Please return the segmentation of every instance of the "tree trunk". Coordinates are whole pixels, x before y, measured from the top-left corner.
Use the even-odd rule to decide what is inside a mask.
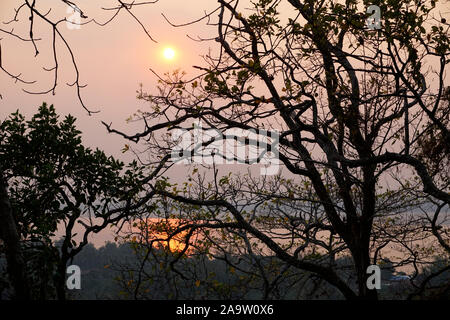
[[[358,222],[354,222],[353,229],[353,238],[357,240],[351,244],[350,248],[355,266],[356,276],[357,274],[358,294],[358,298],[363,299],[374,300],[378,300],[378,295],[376,289],[369,289],[367,286],[367,277],[368,279],[367,269],[371,263],[370,262],[369,246],[370,242],[369,232],[362,223]]]
[[[378,300],[378,294],[376,289],[369,289],[367,286],[367,277],[368,279],[367,269],[370,264],[370,262],[368,254],[362,253],[355,256],[355,265],[357,274],[358,288],[358,295],[360,299],[374,300]]]
[[[7,192],[7,184],[2,171],[0,168],[0,237],[3,241],[6,249],[7,269],[9,277],[15,291],[15,299],[24,300],[29,300],[30,296],[26,273],[26,268],[20,243],[20,238],[14,218],[10,201]]]
[[[58,263],[56,276],[55,277],[55,283],[57,299],[62,301],[66,300],[66,292],[65,288],[66,284],[66,278],[65,280],[66,270],[67,260],[63,259],[61,259]]]

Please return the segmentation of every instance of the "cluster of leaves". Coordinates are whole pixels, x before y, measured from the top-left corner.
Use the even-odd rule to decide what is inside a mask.
[[[69,114],[61,122],[54,107],[43,104],[29,122],[17,111],[0,123],[0,164],[8,183],[8,193],[20,236],[27,248],[25,253],[31,272],[30,281],[37,291],[36,295],[44,299],[50,295],[42,286],[50,286],[57,264],[61,264],[63,268],[59,268],[60,274],[65,268],[65,263],[87,243],[86,234],[82,234],[81,242],[77,243],[74,238],[76,234],[74,230],[75,224],[84,217],[99,217],[108,222],[110,210],[131,199],[140,191],[139,177],[144,175],[135,161],[125,171],[124,164],[98,149],[94,150],[82,145],[81,132],[75,128],[75,118]],[[57,231],[64,233],[64,240],[59,248],[55,247],[54,240]],[[95,227],[95,232],[105,227],[107,223]],[[59,274],[60,279],[64,279],[64,275]],[[86,230],[91,226],[85,225]]]
[[[0,161],[9,181],[9,192],[14,211],[22,236],[27,239],[37,237],[43,240],[50,240],[57,228],[57,224],[75,210],[81,210],[82,206],[92,205],[102,196],[114,196],[120,194],[123,181],[120,173],[123,168],[123,163],[105,155],[103,151],[90,149],[83,146],[81,142],[81,132],[75,128],[75,118],[69,115],[62,122],[58,122],[58,117],[53,106],[48,107],[44,104],[39,108],[39,112],[29,121],[25,121],[25,117],[17,111],[0,124]]]
[[[450,136],[441,130],[437,126],[432,123],[427,123],[423,134],[419,141],[420,148],[418,152],[420,157],[423,159],[432,175],[438,177],[440,182],[444,186],[449,184],[450,174],[449,170],[450,164]],[[444,126],[450,127],[450,87],[446,87],[443,93],[443,100],[439,107],[438,117],[440,118]]]

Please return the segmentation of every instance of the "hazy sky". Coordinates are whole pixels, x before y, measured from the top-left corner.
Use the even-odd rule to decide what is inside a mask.
[[[139,108],[143,110],[149,106],[136,99],[136,91],[141,82],[146,91],[154,91],[156,80],[149,68],[161,73],[180,68],[190,73],[195,72],[190,66],[202,64],[200,55],[207,53],[210,45],[217,49],[215,42],[201,43],[190,40],[187,36],[207,38],[216,35],[216,28],[205,25],[204,21],[188,27],[176,28],[169,25],[161,15],[163,12],[173,23],[183,23],[200,18],[206,11],[210,11],[217,6],[217,0],[161,0],[157,3],[132,9],[158,43],[152,42],[133,18],[123,10],[113,22],[103,28],[93,23],[77,29],[70,29],[63,23],[59,27],[74,51],[81,76],[81,83],[89,85],[81,91],[85,102],[91,110],[101,111],[89,117],[76,98],[76,89],[65,84],[74,81],[75,74],[67,51],[58,39],[59,79],[56,95],[31,95],[24,93],[22,89],[33,91],[42,91],[51,88],[53,81],[53,73],[44,71],[43,67],[49,68],[53,66],[51,46],[51,27],[35,19],[34,37],[43,39],[37,42],[40,53],[35,59],[32,43],[23,42],[0,31],[3,67],[13,74],[21,74],[25,80],[36,80],[37,84],[27,85],[17,83],[4,73],[0,71],[0,94],[4,97],[0,101],[0,119],[4,119],[9,114],[18,109],[28,117],[35,113],[43,101],[55,105],[57,112],[62,115],[71,114],[77,117],[77,126],[83,133],[84,145],[98,147],[115,156],[127,161],[133,156],[130,152],[124,155],[120,152],[126,141],[117,135],[108,134],[100,121],[113,122],[113,127],[131,133],[142,127],[142,123],[126,124],[125,120]],[[17,23],[6,25],[1,22],[11,20],[15,10],[24,0],[0,0],[0,28],[10,31],[14,27],[14,32],[26,38],[29,32],[28,25],[29,10],[22,10]],[[101,7],[111,7],[117,5],[116,0],[79,0],[75,2],[82,8],[87,16],[101,22],[108,20],[113,12],[101,10]],[[59,4],[53,8],[49,16],[51,19],[67,17],[71,15],[62,1],[46,0],[37,0],[37,4],[46,12],[45,8]],[[163,49],[168,46],[174,47],[177,55],[173,62],[162,59]],[[291,15],[293,9],[286,2],[280,9],[284,15]],[[442,7],[448,9],[448,1],[443,1]],[[174,172],[180,172],[183,166],[179,166]],[[449,10],[443,10],[447,15]]]
[[[201,55],[208,53],[209,49],[217,48],[215,42],[201,43],[191,40],[187,36],[207,38],[216,36],[216,27],[207,26],[204,21],[188,27],[176,28],[169,25],[160,13],[164,13],[173,23],[183,23],[195,20],[203,16],[205,11],[210,11],[217,7],[217,0],[161,0],[157,3],[132,10],[158,43],[151,41],[132,17],[123,10],[109,26],[101,27],[92,23],[77,29],[69,29],[63,22],[59,28],[73,49],[81,75],[81,83],[88,86],[81,92],[85,103],[91,110],[100,110],[100,113],[89,116],[77,99],[75,88],[65,85],[74,81],[75,73],[71,63],[69,54],[60,41],[57,41],[59,65],[59,79],[56,94],[32,95],[23,92],[23,88],[30,91],[42,91],[50,89],[53,83],[53,73],[44,71],[42,67],[49,68],[53,67],[50,26],[35,19],[34,37],[43,39],[37,42],[40,54],[34,58],[34,50],[31,42],[23,42],[0,31],[3,67],[13,74],[22,74],[21,78],[28,81],[36,80],[36,84],[28,85],[17,83],[4,73],[0,71],[0,93],[3,97],[0,101],[0,119],[4,119],[11,113],[18,109],[29,118],[35,113],[43,101],[55,105],[57,112],[63,116],[69,114],[76,115],[78,128],[82,131],[84,144],[91,147],[98,147],[110,154],[127,161],[132,159],[132,153],[122,154],[121,150],[127,141],[116,135],[108,134],[101,121],[112,122],[114,128],[123,130],[131,134],[142,127],[142,123],[126,124],[125,120],[139,108],[144,110],[148,105],[136,99],[136,92],[141,82],[146,91],[153,92],[158,80],[148,69],[152,68],[160,74],[180,68],[189,74],[194,72],[191,65],[202,65]],[[23,9],[18,17],[20,21],[6,26],[3,22],[11,20],[23,0],[0,0],[0,28],[9,31],[14,27],[14,32],[25,38],[29,37],[29,10]],[[112,12],[104,11],[100,7],[112,7],[118,4],[115,0],[80,0],[75,1],[89,18],[93,18],[102,23],[111,18]],[[53,7],[49,17],[53,19],[72,16],[62,2],[57,7]],[[163,60],[162,51],[169,46],[176,50],[176,58],[172,61]],[[96,236],[96,245],[102,244],[104,240],[113,240],[113,232],[103,232]],[[50,5],[54,6],[59,1],[37,0],[37,4],[45,13]],[[176,166],[171,173],[184,172],[182,166]]]
[[[84,145],[101,148],[108,153],[127,161],[131,160],[133,153],[122,154],[121,150],[127,141],[115,134],[108,134],[101,121],[112,123],[113,127],[131,134],[143,129],[142,123],[134,123],[126,124],[125,120],[138,109],[145,110],[149,105],[136,99],[136,91],[141,83],[147,92],[154,92],[158,79],[149,71],[150,67],[160,74],[180,68],[191,74],[196,73],[191,65],[202,65],[201,54],[207,54],[209,49],[217,50],[217,42],[199,42],[191,40],[187,36],[204,38],[215,37],[217,33],[216,26],[207,26],[205,20],[188,27],[175,28],[165,21],[162,12],[173,22],[180,24],[195,20],[216,8],[218,4],[216,0],[161,0],[154,4],[136,7],[132,10],[145,26],[157,43],[150,40],[137,22],[124,10],[107,26],[101,27],[93,23],[82,26],[78,29],[68,28],[63,22],[59,28],[73,49],[81,76],[81,84],[88,84],[81,92],[87,108],[101,111],[89,117],[78,101],[75,88],[65,85],[74,81],[75,73],[68,53],[61,41],[57,38],[57,47],[59,63],[59,80],[55,95],[29,95],[22,90],[41,91],[50,89],[53,83],[53,73],[45,71],[43,67],[49,68],[53,67],[51,39],[51,27],[35,18],[34,37],[43,39],[37,42],[40,53],[35,59],[32,43],[21,41],[0,31],[3,66],[13,74],[21,74],[22,78],[29,81],[36,80],[36,84],[28,85],[17,83],[4,73],[0,71],[0,93],[3,97],[0,101],[0,119],[4,119],[8,114],[18,109],[29,117],[36,112],[39,105],[44,101],[55,106],[58,113],[64,115],[70,113],[78,118],[77,126],[83,133]],[[14,27],[14,32],[25,38],[29,37],[29,12],[25,7],[18,15],[19,22],[6,25],[1,22],[10,20],[23,0],[0,0],[0,28],[10,31]],[[114,7],[119,3],[115,0],[77,0],[76,2],[88,17],[105,23],[115,11],[104,11],[101,7]],[[63,1],[36,0],[39,9],[45,13],[51,4],[53,8],[48,17],[54,21],[73,15]],[[292,7],[285,0],[279,8],[283,19],[294,15]],[[163,59],[162,52],[168,45],[176,50],[176,58],[171,61]],[[444,15],[449,14],[448,0],[442,0],[440,6]],[[250,0],[241,0],[241,8],[249,7]],[[181,165],[174,169],[175,175],[183,170]]]
[[[132,133],[143,126],[139,123],[126,125],[125,120],[138,109],[145,109],[148,105],[136,99],[136,91],[141,82],[145,90],[151,92],[155,90],[156,80],[149,68],[161,73],[179,68],[191,74],[195,72],[190,66],[202,64],[200,55],[207,53],[210,47],[217,49],[216,42],[201,43],[190,40],[187,36],[208,38],[216,36],[216,27],[206,26],[205,21],[187,27],[175,28],[169,25],[161,15],[163,12],[173,23],[183,23],[197,19],[217,6],[217,0],[161,0],[155,4],[136,7],[133,11],[146,27],[151,35],[158,43],[152,42],[132,17],[123,10],[109,26],[101,27],[95,24],[84,25],[79,29],[70,29],[62,22],[60,29],[74,50],[81,76],[81,83],[89,85],[81,91],[85,102],[90,109],[102,111],[89,117],[77,99],[75,88],[65,85],[74,81],[75,74],[67,51],[58,40],[59,79],[56,95],[28,95],[21,90],[42,91],[51,88],[53,81],[53,73],[44,71],[43,67],[49,68],[53,66],[51,46],[51,27],[35,19],[34,37],[43,39],[37,42],[40,53],[35,59],[32,42],[23,42],[0,31],[3,66],[15,75],[20,73],[25,80],[36,80],[37,84],[27,85],[17,83],[4,73],[0,71],[0,93],[4,97],[0,101],[0,119],[4,119],[9,113],[19,109],[28,116],[33,115],[43,101],[55,105],[57,112],[63,115],[70,113],[78,118],[78,128],[83,131],[84,143],[89,146],[98,146],[108,153],[118,157],[123,157],[121,150],[125,142],[122,138],[107,133],[100,121],[112,122],[114,127]],[[1,22],[11,20],[15,10],[24,0],[0,0],[0,27],[9,31],[14,27],[14,32],[26,38],[29,32],[28,23],[29,11],[24,8],[19,15],[19,22],[7,25]],[[105,11],[100,8],[116,6],[118,2],[114,0],[75,0],[87,16],[101,22],[107,21],[115,11]],[[49,16],[53,20],[71,16],[67,11],[68,7],[61,1],[38,0],[37,4],[44,13],[49,6],[53,6]],[[173,47],[178,55],[170,62],[162,58],[163,49],[168,46]],[[279,8],[283,16],[292,16],[292,8],[285,0]],[[448,8],[448,1],[443,0],[440,6]],[[246,0],[241,2],[243,7],[247,7]]]
[[[61,24],[60,28],[73,48],[81,75],[81,83],[89,85],[81,91],[86,105],[94,110],[101,110],[99,114],[88,116],[77,100],[75,89],[65,84],[74,80],[75,74],[67,52],[59,41],[58,46],[60,65],[58,86],[55,95],[28,95],[21,90],[42,91],[52,88],[53,73],[44,71],[43,67],[49,68],[53,66],[50,42],[51,36],[51,28],[36,19],[35,37],[44,39],[37,42],[40,53],[35,59],[33,47],[30,42],[25,43],[0,31],[3,66],[13,74],[22,73],[22,78],[29,80],[37,80],[37,84],[25,85],[18,83],[2,72],[0,74],[0,93],[4,97],[0,102],[0,118],[4,119],[8,114],[18,109],[29,117],[34,113],[43,101],[55,105],[57,112],[64,115],[70,113],[78,117],[78,126],[83,132],[85,145],[97,146],[116,156],[122,156],[120,150],[126,142],[117,136],[108,134],[100,121],[112,122],[115,127],[132,132],[136,131],[132,124],[126,126],[125,119],[139,108],[144,109],[146,105],[135,98],[139,83],[143,83],[145,89],[151,92],[157,83],[149,68],[161,73],[179,68],[192,73],[191,65],[201,64],[199,54],[207,52],[208,46],[188,39],[186,35],[207,37],[214,34],[215,28],[209,28],[202,22],[191,27],[181,28],[172,28],[162,17],[161,12],[175,22],[182,23],[202,16],[204,10],[209,10],[217,5],[216,1],[198,0],[192,1],[162,0],[158,3],[140,7],[133,10],[158,43],[151,42],[134,19],[123,10],[113,22],[103,28],[92,23],[72,30]],[[100,1],[81,0],[76,1],[88,17],[104,22],[112,15],[112,11],[102,11],[100,7],[113,7],[118,1]],[[28,37],[27,22],[30,12],[24,9],[19,16],[20,22],[8,25],[0,24],[2,28],[9,31],[14,27],[14,32],[24,37]],[[14,10],[22,0],[1,0],[0,5],[0,22],[10,20],[14,15]],[[170,62],[162,58],[162,52],[167,45],[176,49],[177,57]],[[66,11],[67,7],[62,4],[51,11],[50,18],[70,16]],[[54,5],[55,1],[42,0],[36,2],[44,8],[48,5]]]

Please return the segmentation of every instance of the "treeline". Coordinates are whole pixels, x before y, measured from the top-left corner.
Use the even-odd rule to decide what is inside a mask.
[[[172,265],[177,255],[164,249],[154,249],[149,252],[133,243],[108,243],[97,249],[90,242],[71,263],[79,266],[81,270],[81,290],[67,290],[69,299],[81,300],[88,299],[193,299],[201,300],[210,299],[344,299],[342,295],[335,287],[307,272],[285,268],[275,257],[261,256],[246,257],[242,256],[205,259],[204,255],[183,256]],[[394,281],[395,271],[387,261],[382,267],[382,288],[379,292],[382,299],[405,299],[413,288],[409,281]],[[0,257],[0,297],[8,300],[11,290],[6,275],[6,263],[4,257]],[[336,270],[352,286],[356,286],[356,281],[348,269],[352,262],[347,258],[336,259]],[[436,292],[432,287],[423,291],[422,298],[450,298],[449,291]],[[434,279],[432,285],[439,286],[443,283],[450,283],[450,273],[443,273]],[[433,273],[433,269],[440,270],[437,261],[433,268],[425,270],[417,279],[422,279]],[[258,271],[258,267],[265,270],[264,276]]]

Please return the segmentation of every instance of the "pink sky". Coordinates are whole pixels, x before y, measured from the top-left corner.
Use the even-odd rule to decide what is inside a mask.
[[[16,83],[6,73],[0,72],[0,93],[3,97],[0,101],[0,120],[17,109],[29,117],[37,111],[37,107],[44,101],[55,106],[58,113],[64,115],[70,113],[78,118],[78,128],[83,132],[84,144],[93,147],[99,147],[108,153],[127,161],[133,156],[130,152],[124,155],[120,151],[127,141],[115,135],[108,134],[101,122],[113,123],[113,127],[131,133],[142,129],[142,123],[126,124],[125,120],[139,108],[144,110],[149,106],[136,99],[136,91],[141,82],[147,92],[154,92],[157,78],[149,71],[150,67],[161,74],[179,68],[191,74],[195,73],[191,65],[202,65],[200,55],[207,53],[209,48],[218,49],[215,42],[201,43],[190,40],[187,36],[207,38],[216,36],[216,27],[207,25],[203,21],[188,27],[174,28],[167,23],[160,13],[164,13],[173,23],[183,23],[203,17],[205,11],[212,11],[217,5],[217,1],[205,0],[160,0],[159,3],[136,7],[133,11],[146,27],[157,43],[151,41],[132,17],[123,11],[107,26],[101,27],[94,24],[84,25],[79,29],[70,30],[63,22],[59,28],[73,48],[81,75],[81,84],[89,85],[81,91],[85,103],[91,110],[100,110],[100,113],[89,116],[77,100],[75,88],[65,85],[74,80],[75,74],[67,52],[59,40],[58,49],[60,63],[59,82],[55,95],[31,95],[24,93],[22,89],[34,91],[48,90],[52,85],[53,73],[44,71],[43,67],[52,67],[51,28],[35,19],[35,37],[44,39],[37,42],[41,53],[35,59],[33,47],[29,41],[25,43],[0,31],[3,66],[14,74],[22,73],[22,78],[29,80],[36,80],[37,84],[27,85]],[[107,21],[113,12],[101,10],[101,7],[112,7],[119,3],[115,0],[77,0],[76,2],[87,16],[101,22]],[[14,32],[28,38],[28,22],[29,12],[24,8],[19,16],[20,22],[8,25],[0,23],[0,27],[9,31],[14,27]],[[24,0],[0,0],[0,22],[11,20],[14,15],[14,11]],[[49,17],[53,19],[67,17],[71,15],[62,1],[37,1],[44,13],[49,4],[61,3],[52,9]],[[162,51],[167,46],[171,46],[178,52],[175,61],[167,61],[162,58]],[[283,17],[292,16],[292,8],[285,0],[279,8]],[[240,1],[240,8],[248,8],[250,0]],[[444,0],[441,5],[444,9],[449,2]]]
[[[216,28],[206,26],[204,21],[188,27],[176,28],[169,25],[160,13],[164,13],[173,23],[183,23],[203,17],[205,11],[216,8],[218,1],[204,0],[162,0],[158,3],[141,7],[133,10],[152,36],[158,43],[151,41],[132,17],[124,11],[109,25],[101,27],[93,23],[83,26],[79,29],[69,29],[63,22],[59,28],[74,50],[81,76],[81,83],[89,85],[81,92],[87,107],[102,112],[89,116],[77,100],[76,89],[65,84],[74,80],[75,74],[69,55],[65,48],[58,41],[59,79],[56,94],[32,95],[25,93],[22,89],[33,91],[42,91],[50,89],[53,83],[53,73],[44,71],[43,67],[49,68],[53,66],[51,46],[51,27],[35,19],[35,37],[43,39],[37,43],[40,54],[35,58],[32,42],[23,42],[0,31],[3,67],[13,74],[22,73],[21,79],[32,81],[36,80],[36,84],[28,85],[17,83],[4,73],[0,71],[0,93],[3,97],[0,101],[0,120],[18,109],[29,119],[44,101],[55,106],[58,113],[63,116],[69,113],[77,117],[77,126],[83,133],[83,144],[94,148],[98,147],[107,153],[126,161],[132,160],[132,153],[123,154],[121,150],[127,141],[115,134],[108,134],[101,121],[112,122],[114,127],[132,133],[142,128],[141,124],[126,124],[125,120],[139,108],[144,109],[148,106],[135,98],[140,82],[146,91],[152,91],[156,84],[156,77],[149,71],[149,67],[162,74],[180,68],[189,74],[195,72],[190,66],[202,64],[200,55],[207,53],[213,43],[199,43],[189,39],[186,35],[205,37],[215,36]],[[24,8],[19,16],[19,22],[7,25],[2,23],[11,20],[14,15],[14,9],[19,7],[23,0],[0,0],[0,28],[19,34],[25,38],[29,37],[28,22],[29,12]],[[103,7],[112,7],[118,3],[114,0],[80,0],[76,2],[88,17],[104,23],[112,14],[99,8]],[[95,235],[91,238],[97,246],[114,239],[114,234],[110,229]],[[53,19],[71,16],[66,12],[67,6],[63,4],[53,8],[49,16]],[[175,61],[167,61],[162,58],[163,49],[168,46],[173,47],[177,54]],[[172,172],[175,176],[181,172],[185,173],[182,166],[176,166]],[[55,2],[37,1],[44,8]]]
[[[78,29],[69,30],[64,23],[60,24],[60,29],[73,48],[81,74],[81,82],[88,85],[82,92],[85,103],[90,109],[102,111],[89,117],[77,100],[75,88],[66,86],[66,82],[73,82],[75,75],[65,48],[59,43],[58,48],[60,63],[60,78],[55,95],[31,95],[24,93],[22,89],[38,91],[48,90],[52,85],[52,73],[44,71],[42,67],[52,67],[52,55],[50,43],[52,29],[36,20],[35,37],[44,39],[37,42],[40,53],[35,59],[31,42],[24,43],[0,31],[3,66],[13,74],[22,73],[22,77],[27,80],[37,80],[37,84],[27,85],[16,83],[6,74],[0,72],[0,93],[4,97],[0,101],[0,118],[4,119],[8,114],[18,109],[28,117],[35,113],[39,105],[44,101],[55,106],[58,113],[64,115],[70,113],[78,118],[78,128],[83,132],[84,143],[89,146],[102,148],[108,153],[118,157],[124,157],[120,150],[126,142],[117,136],[108,134],[100,121],[112,122],[115,127],[133,132],[142,126],[126,125],[125,120],[139,108],[145,109],[146,105],[136,99],[136,93],[139,83],[143,83],[145,89],[150,92],[156,83],[155,76],[149,71],[149,67],[161,73],[179,68],[192,73],[191,65],[200,63],[199,54],[207,52],[208,45],[195,42],[186,37],[187,32],[193,36],[210,36],[214,30],[206,28],[204,22],[188,28],[172,28],[162,17],[161,12],[175,22],[182,23],[202,16],[204,11],[217,5],[215,1],[199,0],[191,1],[161,0],[160,2],[133,10],[158,43],[152,42],[145,34],[139,25],[123,10],[115,20],[104,28],[93,24],[85,25]],[[103,11],[99,7],[113,7],[118,1],[93,1],[81,0],[76,2],[84,11],[88,17],[104,22],[111,16],[111,12]],[[14,15],[14,10],[23,0],[1,0],[0,5],[0,22],[10,20]],[[0,28],[10,31],[14,26],[14,32],[28,38],[26,26],[29,12],[24,8],[19,16],[20,22],[8,25],[1,24]],[[177,52],[177,58],[170,62],[162,60],[162,52],[165,46],[172,46]],[[53,17],[68,17],[65,4],[52,9]],[[36,1],[45,5],[46,1]]]
[[[0,71],[0,93],[3,97],[0,101],[0,120],[18,109],[29,119],[44,101],[55,106],[59,115],[73,114],[77,119],[77,128],[83,132],[83,142],[85,146],[98,147],[107,153],[127,162],[134,158],[131,152],[123,154],[121,150],[128,141],[114,134],[109,134],[101,122],[112,123],[113,127],[131,134],[143,129],[143,123],[126,123],[126,119],[139,109],[144,110],[149,107],[146,103],[136,99],[136,92],[141,82],[146,92],[156,92],[157,79],[148,68],[151,68],[160,74],[177,69],[185,70],[189,76],[199,72],[191,66],[204,64],[201,55],[218,49],[216,42],[200,42],[189,39],[187,35],[192,37],[211,38],[217,35],[216,26],[207,26],[205,20],[190,26],[176,28],[167,23],[162,13],[173,23],[181,24],[201,18],[205,12],[213,11],[218,5],[217,1],[205,0],[161,0],[157,3],[138,7],[132,10],[158,43],[151,41],[139,25],[127,12],[123,11],[107,26],[101,27],[93,23],[81,26],[80,29],[68,29],[65,23],[61,23],[59,28],[73,49],[80,70],[81,84],[88,84],[81,92],[87,108],[101,112],[89,116],[78,101],[75,88],[65,85],[74,81],[75,73],[68,53],[59,40],[57,48],[59,63],[59,79],[56,94],[32,95],[23,92],[23,88],[34,92],[51,89],[53,82],[53,73],[44,71],[43,67],[50,68],[54,65],[51,44],[51,27],[35,19],[35,37],[43,39],[37,43],[40,54],[35,58],[32,43],[21,41],[0,31],[3,66],[12,74],[22,73],[21,79],[31,81],[36,80],[36,84],[28,85],[17,83],[4,73]],[[29,12],[26,8],[22,9],[18,23],[5,25],[1,22],[12,20],[15,10],[24,0],[0,0],[0,27],[9,31],[13,28],[15,33],[27,38],[29,37],[28,20]],[[101,23],[107,21],[114,11],[104,11],[101,7],[114,7],[118,3],[114,0],[102,0],[98,1],[80,0],[76,2],[89,18],[94,18]],[[53,8],[49,16],[53,21],[72,15],[66,11],[68,7],[63,4]],[[171,169],[170,176],[185,181],[186,166],[177,165]],[[173,61],[163,60],[162,53],[167,46],[174,47],[177,55]],[[219,168],[225,172],[240,170],[247,170],[246,166],[223,165]],[[42,6],[42,12],[46,12],[52,2],[38,1]],[[282,6],[288,8],[282,12],[291,14],[292,7],[287,2]],[[242,8],[248,8],[249,0],[240,1]],[[251,171],[259,172],[259,166],[253,166]]]

